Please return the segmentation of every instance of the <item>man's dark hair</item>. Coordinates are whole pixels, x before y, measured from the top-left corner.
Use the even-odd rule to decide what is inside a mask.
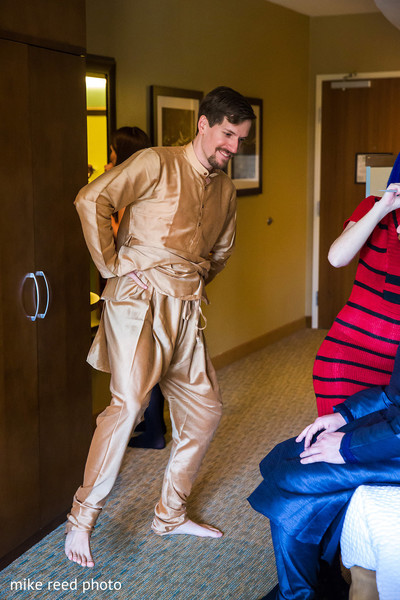
[[[221,124],[226,116],[229,122],[233,124],[239,124],[246,120],[255,120],[256,116],[249,102],[238,92],[228,87],[220,86],[208,93],[201,102],[199,109],[199,113],[198,117],[205,115],[211,128],[216,124]]]

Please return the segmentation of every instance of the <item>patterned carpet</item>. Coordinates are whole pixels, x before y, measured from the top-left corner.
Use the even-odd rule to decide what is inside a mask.
[[[0,596],[1,600],[34,599],[52,600],[81,598],[107,600],[256,600],[268,592],[277,582],[268,520],[252,510],[245,499],[260,480],[257,463],[280,440],[295,435],[316,416],[311,374],[314,356],[326,332],[306,329],[218,371],[225,407],[223,419],[204,462],[190,499],[189,514],[192,519],[216,525],[225,532],[221,540],[202,539],[185,536],[157,537],[150,530],[153,508],[158,498],[163,471],[168,460],[169,445],[163,450],[128,449],[115,487],[92,538],[97,565],[92,569],[83,569],[67,561],[63,553],[63,527],[58,528],[0,573]]]

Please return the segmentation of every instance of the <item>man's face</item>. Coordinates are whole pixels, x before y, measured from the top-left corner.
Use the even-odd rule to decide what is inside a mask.
[[[202,165],[209,170],[216,169],[223,169],[227,164],[232,156],[238,152],[241,143],[248,135],[251,125],[251,120],[246,120],[239,124],[235,125],[230,123],[225,117],[222,123],[210,127],[206,117],[202,115],[199,120],[199,155],[198,157]]]

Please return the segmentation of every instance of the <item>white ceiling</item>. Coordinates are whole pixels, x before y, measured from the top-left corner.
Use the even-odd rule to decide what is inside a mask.
[[[269,1],[310,17],[328,16],[380,12],[396,27],[400,30],[400,0],[267,0]]]
[[[271,2],[312,17],[319,16],[328,16],[350,14],[380,12],[373,0],[268,0]]]

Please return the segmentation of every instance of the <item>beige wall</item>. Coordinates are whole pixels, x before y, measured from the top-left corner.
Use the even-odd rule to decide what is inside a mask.
[[[307,150],[309,58],[309,18],[261,0],[204,0],[200,3],[189,0],[118,0],[111,4],[102,0],[87,0],[87,46],[90,53],[112,56],[117,60],[117,126],[135,124],[146,129],[148,108],[147,99],[148,87],[153,84],[207,91],[218,85],[228,85],[248,96],[262,98],[264,102],[264,151],[263,172],[264,190],[262,195],[239,198],[237,248],[226,269],[208,289],[211,306],[206,309],[208,324],[206,333],[211,353],[215,356],[304,317],[305,313],[307,186]],[[267,220],[271,215],[274,223],[268,227]]]
[[[311,18],[310,23],[310,56],[311,74],[387,71],[400,70],[400,31],[388,22],[381,13],[370,13],[372,14]]]

